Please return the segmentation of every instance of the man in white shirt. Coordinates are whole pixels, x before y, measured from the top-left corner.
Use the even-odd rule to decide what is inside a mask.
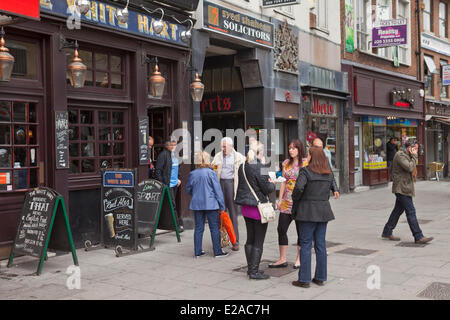
[[[236,242],[233,246],[232,251],[239,251],[239,243],[238,220],[239,211],[238,207],[234,202],[238,184],[238,170],[241,164],[245,162],[245,157],[240,153],[234,150],[233,139],[226,137],[221,140],[222,151],[215,155],[212,164],[219,178],[224,197],[225,203],[231,218],[236,236]]]

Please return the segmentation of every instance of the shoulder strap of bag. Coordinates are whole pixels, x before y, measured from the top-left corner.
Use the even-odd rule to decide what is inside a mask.
[[[250,184],[248,180],[247,179],[245,171],[245,166],[246,162],[244,162],[243,165],[243,171],[244,177],[250,190],[254,196],[257,201],[258,205],[260,202],[260,201]]]

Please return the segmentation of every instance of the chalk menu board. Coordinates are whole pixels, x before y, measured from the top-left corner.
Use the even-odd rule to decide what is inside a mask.
[[[55,111],[55,136],[56,158],[56,169],[64,169],[69,168],[68,144],[69,137],[68,134],[68,113],[65,111]]]
[[[139,119],[139,163],[142,165],[147,165],[149,164],[148,155],[148,117],[144,117]]]
[[[143,181],[138,184],[136,191],[136,210],[138,219],[137,224],[138,234],[144,234],[142,235],[152,236],[157,222],[158,213],[160,209],[161,205],[162,195],[164,188],[164,184],[156,180],[152,179],[148,179]]]
[[[15,254],[22,254],[29,255],[40,258],[42,256],[48,235],[57,195],[53,190],[41,187],[31,191],[26,194],[19,221],[18,231],[16,235],[14,247]]]
[[[135,187],[134,183],[136,174],[135,170],[125,169],[119,169],[115,170],[102,170],[102,208],[103,240],[106,245],[119,245],[128,248],[134,248],[135,238]]]

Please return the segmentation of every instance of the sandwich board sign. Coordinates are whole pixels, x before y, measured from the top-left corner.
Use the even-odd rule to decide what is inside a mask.
[[[150,248],[154,247],[153,246],[157,228],[158,229],[167,230],[172,230],[176,232],[178,242],[181,241],[178,229],[177,221],[170,194],[168,187],[159,181],[152,179],[148,179],[139,183],[137,187],[137,200],[136,204],[137,214],[137,228],[139,234],[151,237]]]
[[[38,187],[26,193],[25,199],[19,219],[19,223],[14,242],[9,258],[8,267],[12,266],[15,255],[19,254],[36,257],[40,260],[37,271],[37,276],[41,273],[44,261],[47,257],[47,251],[49,249],[67,252],[71,252],[74,264],[78,266],[78,261],[73,240],[67,213],[63,197],[53,190],[45,187]]]

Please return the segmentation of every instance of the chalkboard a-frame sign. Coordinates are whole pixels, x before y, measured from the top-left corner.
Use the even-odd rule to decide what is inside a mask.
[[[40,259],[37,271],[37,276],[41,273],[44,261],[47,256],[47,250],[50,249],[68,252],[72,253],[74,264],[78,266],[78,261],[72,236],[66,209],[63,197],[53,190],[45,187],[40,187],[26,193],[25,199],[19,219],[19,223],[14,243],[9,258],[8,267],[12,266],[13,260],[15,255],[20,254],[36,257]]]
[[[136,237],[135,222],[135,185],[136,169],[102,169],[102,235],[103,243],[107,246],[113,245],[127,248],[131,250],[136,250],[136,246],[135,241]]]
[[[156,180],[152,179],[148,179],[139,183],[137,187],[137,202],[136,206],[138,219],[137,224],[138,234],[149,236],[151,237],[150,248],[153,247],[155,237],[157,229],[172,230],[176,232],[178,242],[181,241],[178,229],[177,222],[168,187]]]

